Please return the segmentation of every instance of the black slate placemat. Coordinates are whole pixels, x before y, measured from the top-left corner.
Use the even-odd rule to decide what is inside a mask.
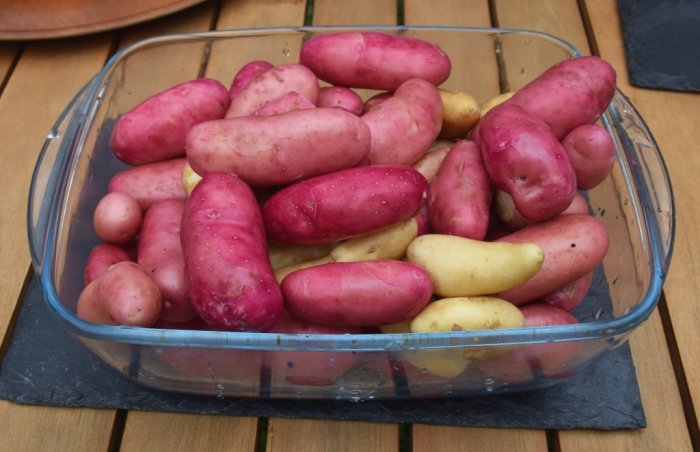
[[[700,16],[700,1],[694,0],[618,0],[618,7],[623,34],[624,45],[629,71],[630,82],[634,85],[645,88],[653,88],[680,91],[700,92]]]
[[[615,349],[581,373],[556,386],[526,393],[464,398],[457,398],[354,402],[329,400],[298,400],[207,397],[164,392],[146,388],[127,379],[92,355],[62,328],[44,303],[38,282],[33,279],[26,292],[11,343],[0,368],[0,397],[17,403],[69,407],[87,407],[212,414],[388,422],[404,422],[464,426],[553,429],[587,428],[594,429],[635,429],[645,427],[646,423],[631,355],[627,344]]]

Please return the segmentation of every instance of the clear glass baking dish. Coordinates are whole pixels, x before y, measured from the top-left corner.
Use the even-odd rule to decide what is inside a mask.
[[[33,176],[28,209],[29,239],[33,263],[50,310],[80,343],[123,375],[147,386],[163,390],[219,396],[350,399],[462,396],[529,390],[555,384],[583,370],[603,354],[623,344],[629,336],[655,310],[669,263],[674,241],[674,209],[670,181],[657,145],[641,116],[619,90],[601,121],[616,138],[618,160],[609,179],[587,193],[592,213],[605,223],[610,236],[610,249],[595,278],[593,288],[576,313],[581,324],[565,326],[421,334],[306,335],[226,332],[105,326],[82,321],[74,314],[87,254],[98,241],[92,230],[92,210],[105,191],[110,176],[124,167],[109,151],[109,137],[116,118],[141,100],[165,88],[196,77],[213,77],[228,85],[237,69],[252,59],[266,59],[274,63],[295,62],[303,40],[312,34],[351,29],[373,30],[421,38],[438,44],[451,58],[454,71],[443,87],[472,93],[481,103],[504,91],[516,89],[558,61],[581,54],[574,46],[553,36],[526,30],[438,27],[312,27],[223,31],[160,37],[140,42],[117,53],[69,104],[48,135]],[[538,359],[519,359],[526,352]]]

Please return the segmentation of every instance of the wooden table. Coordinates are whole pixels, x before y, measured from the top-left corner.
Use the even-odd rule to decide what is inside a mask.
[[[261,450],[262,443],[268,451],[382,450],[445,451],[457,450],[682,451],[700,448],[700,435],[695,407],[700,407],[700,341],[695,322],[700,321],[700,303],[696,302],[700,281],[695,273],[700,257],[700,242],[693,230],[700,221],[696,178],[700,172],[700,156],[694,142],[700,122],[700,95],[638,89],[629,85],[615,0],[403,0],[308,1],[297,0],[211,0],[177,14],[137,26],[96,35],[50,41],[0,42],[0,146],[3,204],[0,222],[0,331],[5,337],[2,351],[7,350],[8,336],[31,267],[24,223],[29,182],[35,161],[47,133],[66,103],[118,48],[145,37],[169,33],[215,29],[300,25],[359,24],[393,24],[518,27],[545,31],[569,40],[584,51],[601,55],[616,67],[620,87],[637,106],[655,136],[667,162],[674,186],[677,218],[677,240],[673,262],[658,310],[630,339],[648,425],[644,430],[607,432],[580,430],[553,431],[533,430],[466,428],[420,425],[404,426],[374,423],[192,415],[98,409],[69,409],[19,405],[0,400],[0,450],[91,451]]]

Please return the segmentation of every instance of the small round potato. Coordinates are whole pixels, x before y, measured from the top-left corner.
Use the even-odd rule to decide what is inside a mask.
[[[158,320],[162,307],[162,297],[157,285],[139,264],[129,261],[124,261],[111,265],[99,279],[98,296],[105,310],[118,325],[150,327]]]
[[[135,199],[126,193],[118,192],[113,192],[105,195],[98,203],[93,214],[93,224],[95,232],[99,238],[105,242],[120,245],[125,244],[135,237],[141,227],[142,219],[142,213],[138,203]]]

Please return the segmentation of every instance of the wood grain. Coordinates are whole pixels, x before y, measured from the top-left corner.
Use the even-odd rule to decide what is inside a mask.
[[[251,451],[255,450],[257,419],[253,417],[211,416],[191,414],[158,413],[130,411],[122,438],[120,452],[133,452],[147,451],[152,452],[205,451],[210,452],[223,451]]]
[[[509,451],[528,452],[547,451],[547,439],[544,431],[539,430],[488,428],[477,428],[442,426],[431,426],[419,424],[414,424],[412,428],[413,432],[413,439],[412,452],[428,452],[432,451],[449,452],[502,452]]]
[[[380,424],[363,422],[291,419],[274,418],[270,420],[267,436],[267,452],[315,452],[338,451],[351,452],[398,451],[398,426],[394,424]]]

